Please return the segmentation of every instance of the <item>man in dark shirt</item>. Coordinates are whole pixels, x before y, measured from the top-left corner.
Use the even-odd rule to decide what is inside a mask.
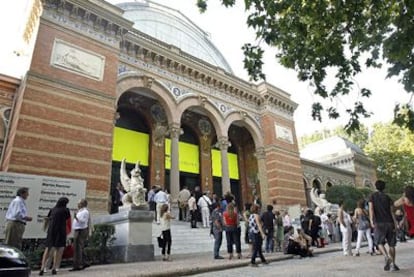
[[[274,248],[273,233],[274,235],[274,222],[275,216],[273,212],[273,206],[271,205],[267,205],[267,211],[262,214],[261,219],[263,223],[263,228],[266,235],[265,250],[266,253],[270,253],[273,252]]]
[[[375,184],[377,191],[370,196],[369,205],[369,213],[371,225],[374,230],[374,236],[375,242],[385,259],[384,271],[398,271],[399,269],[395,262],[396,231],[397,225],[394,214],[392,211],[393,207],[393,202],[389,196],[383,192],[385,186],[385,182],[381,180],[377,180]],[[384,245],[387,241],[389,248],[388,253]]]

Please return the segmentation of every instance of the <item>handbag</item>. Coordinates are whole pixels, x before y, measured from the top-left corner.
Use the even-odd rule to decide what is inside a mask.
[[[157,237],[157,239],[159,248],[163,248],[164,246],[164,238],[163,240],[162,236],[161,236]]]
[[[358,229],[361,230],[368,230],[366,229],[370,228],[370,224],[367,216],[365,211],[364,210],[362,214],[358,219]]]
[[[369,227],[369,222],[366,220],[359,220],[358,227],[359,230],[367,230],[370,226]]]

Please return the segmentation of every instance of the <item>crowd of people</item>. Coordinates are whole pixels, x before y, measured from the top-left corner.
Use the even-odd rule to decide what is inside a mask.
[[[73,262],[73,267],[70,271],[78,271],[87,268],[89,265],[84,254],[85,243],[88,237],[91,224],[90,214],[87,208],[88,203],[86,199],[80,199],[78,203],[78,210],[74,213],[72,219],[70,211],[67,207],[69,199],[65,197],[60,197],[54,207],[48,213],[44,220],[43,228],[46,233],[45,248],[42,258],[39,275],[43,275],[51,264],[51,274],[56,275],[59,270],[64,250],[68,243],[68,235],[73,231]],[[16,196],[11,202],[6,213],[5,239],[4,244],[12,246],[18,249],[22,249],[23,236],[27,222],[32,221],[32,217],[28,215],[29,211],[27,210],[26,201],[29,196],[29,189],[24,187],[17,190]]]
[[[260,259],[263,264],[267,263],[263,250],[267,253],[280,252],[307,257],[313,257],[313,247],[323,247],[328,243],[342,241],[343,256],[360,256],[361,242],[365,239],[368,243],[367,255],[383,254],[385,262],[384,270],[397,271],[395,248],[397,241],[405,242],[407,236],[414,237],[414,187],[407,185],[402,196],[394,202],[384,191],[386,182],[378,180],[375,184],[377,191],[371,194],[369,199],[360,199],[352,212],[346,209],[342,201],[338,202],[339,208],[336,214],[330,214],[319,207],[313,209],[303,209],[299,219],[301,224],[295,229],[288,210],[276,210],[272,204],[262,208],[259,197],[255,197],[254,204],[246,203],[242,211],[237,204],[235,197],[229,192],[220,198],[208,192],[202,193],[199,186],[190,192],[186,186],[178,193],[178,220],[188,222],[191,228],[197,228],[197,223],[201,222],[203,228],[209,228],[214,240],[213,259],[226,259],[219,253],[225,233],[228,259],[242,259],[241,238],[244,234],[244,242],[249,245],[248,257],[252,266],[257,266],[256,259]],[[82,270],[90,265],[85,261],[84,249],[91,225],[91,220],[86,199],[81,199],[78,203],[78,209],[72,216],[68,208],[69,198],[61,197],[45,218],[44,230],[47,234],[39,275],[43,275],[50,263],[52,276],[58,272],[69,234],[73,231],[73,271]],[[170,197],[168,191],[158,186],[153,186],[148,195],[149,208],[155,213],[155,221],[160,227],[160,245],[164,261],[171,261],[171,220],[176,219],[171,212]],[[24,230],[27,222],[31,221],[25,202],[29,195],[28,187],[17,190],[16,198],[11,202],[6,213],[5,244],[21,249]],[[355,253],[352,253],[352,243],[356,240]],[[245,233],[242,234],[241,224],[245,224]],[[120,187],[120,197],[122,192]]]
[[[368,200],[360,199],[355,209],[352,214],[348,213],[344,207],[343,202],[340,202],[340,207],[338,211],[338,224],[339,222],[342,238],[342,246],[344,256],[360,256],[361,241],[364,237],[368,242],[368,249],[367,254],[374,255],[378,254],[383,256],[385,262],[384,271],[398,271],[399,269],[396,263],[396,247],[397,241],[406,242],[407,237],[414,237],[414,187],[410,186],[406,187],[402,196],[394,202],[384,191],[386,184],[383,180],[377,180],[375,184],[376,191],[370,195]],[[354,237],[356,237],[356,244],[355,253],[352,253],[352,242]]]
[[[244,234],[244,242],[249,245],[249,256],[252,266],[256,266],[256,259],[260,258],[263,263],[267,263],[263,253],[281,252],[306,257],[313,257],[313,248],[321,248],[332,242],[342,242],[343,256],[361,256],[360,251],[363,239],[368,242],[367,254],[372,255],[380,254],[384,255],[386,263],[383,269],[395,271],[399,269],[395,262],[395,245],[397,237],[392,237],[392,232],[396,233],[400,241],[406,241],[406,236],[414,236],[414,188],[410,186],[406,188],[403,196],[393,203],[383,192],[385,185],[384,181],[377,181],[376,185],[377,191],[372,194],[369,199],[360,199],[353,211],[346,210],[342,201],[338,202],[339,208],[335,213],[328,213],[319,207],[303,209],[300,218],[300,226],[293,226],[288,210],[276,210],[273,205],[261,206],[260,199],[255,196],[256,203],[246,204],[243,210],[239,209],[234,196],[228,191],[220,200],[215,194],[201,193],[200,188],[196,187],[194,191],[189,191],[186,186],[178,194],[179,220],[190,222],[191,228],[197,228],[197,222],[201,222],[203,228],[209,228],[214,240],[213,255],[214,259],[225,259],[219,254],[224,235],[226,238],[228,259],[241,258],[241,238]],[[245,224],[245,234],[241,233],[241,224]],[[355,252],[352,254],[352,242],[356,242]],[[385,243],[390,247],[387,251],[384,247]]]

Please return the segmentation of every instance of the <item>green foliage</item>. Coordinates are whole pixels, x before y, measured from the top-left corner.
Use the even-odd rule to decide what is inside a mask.
[[[355,131],[350,134],[347,132],[343,126],[339,126],[334,129],[324,129],[321,131],[317,131],[310,135],[300,137],[300,143],[299,147],[302,148],[311,143],[327,138],[334,136],[339,136],[347,139],[358,146],[363,150],[368,141],[368,129],[365,125],[360,125],[359,130]]]
[[[344,201],[344,206],[345,210],[351,211],[351,210],[355,209],[357,204],[358,200],[363,199],[364,199],[371,193],[369,190],[365,189],[360,189],[350,186],[331,186],[326,192],[326,198],[329,202],[334,203],[339,203],[340,199]]]
[[[408,185],[413,185],[414,179],[414,171],[412,170],[414,166],[414,134],[406,128],[400,128],[399,126],[392,124],[376,124],[371,137],[368,143],[364,149],[367,154],[374,160],[377,166],[377,177],[385,181],[387,185],[385,190],[389,193],[401,194],[403,192],[403,188]]]
[[[296,70],[299,81],[308,81],[312,86],[316,95],[331,100],[344,95],[348,95],[352,91],[358,91],[359,97],[368,98],[372,92],[366,88],[360,88],[354,84],[354,77],[365,68],[378,68],[382,66],[381,59],[385,60],[389,65],[387,77],[397,76],[407,92],[414,94],[414,26],[413,22],[414,14],[414,1],[398,1],[394,0],[376,1],[319,1],[285,0],[274,1],[268,0],[244,0],[246,12],[248,13],[247,25],[255,31],[258,43],[254,45],[246,43],[243,48],[245,54],[244,65],[253,80],[263,79],[262,66],[262,56],[261,43],[277,49],[276,57],[284,67]],[[358,130],[360,125],[360,118],[370,116],[360,101],[355,101],[352,108],[345,110],[349,119],[345,127],[348,132]],[[410,105],[396,106],[397,113],[409,111],[408,116],[400,116],[395,118],[399,125],[414,131],[414,112]],[[312,118],[322,121],[321,113],[324,109],[330,118],[337,118],[341,115],[333,106],[325,108],[317,101],[312,106]],[[336,83],[332,89],[328,89],[325,83],[328,72],[334,72]],[[207,0],[197,0],[197,4],[201,11],[205,11],[207,7]],[[235,4],[235,0],[220,0],[225,7],[230,7]]]
[[[42,256],[45,248],[44,245],[45,239],[23,239],[22,251],[25,256],[26,257],[29,264],[32,269],[36,269],[40,268]]]
[[[107,263],[110,258],[111,258],[111,254],[110,247],[116,238],[114,237],[115,231],[115,226],[108,224],[95,224],[91,237],[89,238],[89,242],[88,247],[85,248],[85,251],[92,263]]]

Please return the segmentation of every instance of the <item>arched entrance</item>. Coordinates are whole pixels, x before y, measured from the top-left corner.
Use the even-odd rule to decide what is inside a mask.
[[[120,168],[121,162],[125,157],[127,173],[129,174],[134,167],[136,162],[140,160],[141,175],[144,180],[144,186],[149,190],[156,182],[160,183],[164,175],[164,159],[159,157],[160,155],[164,156],[163,145],[164,147],[164,137],[167,127],[167,120],[163,109],[157,100],[151,97],[146,89],[137,88],[124,93],[118,98],[116,118],[114,120],[112,157],[111,188],[111,212],[117,212],[116,204],[114,201],[118,192],[115,187],[120,181]],[[155,176],[155,182],[151,182],[151,174]]]

